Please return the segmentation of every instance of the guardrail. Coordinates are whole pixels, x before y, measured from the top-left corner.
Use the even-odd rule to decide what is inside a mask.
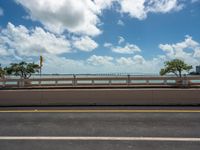
[[[200,76],[184,77],[180,78],[174,77],[168,77],[164,76],[158,77],[143,77],[133,76],[127,75],[129,76],[117,76],[109,77],[111,76],[103,77],[79,77],[73,76],[75,77],[54,78],[43,78],[23,79],[0,79],[0,87],[2,88],[11,87],[15,88],[20,87],[18,88],[35,87],[53,87],[51,86],[60,87],[114,87],[118,86],[123,87],[130,87],[145,86],[149,87],[150,86],[159,86],[163,87],[176,86],[183,86],[187,87],[194,86],[200,86]]]

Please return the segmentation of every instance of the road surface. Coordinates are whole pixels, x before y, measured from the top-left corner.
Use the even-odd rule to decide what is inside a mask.
[[[65,108],[59,109],[55,107],[54,109],[50,108],[34,108],[29,107],[25,108],[1,108],[0,113],[0,149],[5,150],[75,150],[126,150],[130,149],[139,150],[199,150],[200,144],[200,111],[199,107],[194,107],[189,107],[142,107],[127,107],[123,109],[123,107],[119,107],[116,109],[110,107],[102,108],[103,109],[93,107],[92,109],[77,107],[80,109]]]

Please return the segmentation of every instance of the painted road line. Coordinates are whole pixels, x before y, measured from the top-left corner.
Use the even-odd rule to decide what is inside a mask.
[[[200,110],[39,110],[35,109],[37,110],[0,110],[0,113],[200,113]]]
[[[82,137],[84,136],[77,137],[59,136],[0,136],[0,140],[65,140],[88,141],[163,141],[184,142],[200,142],[200,138],[193,138],[175,137]]]

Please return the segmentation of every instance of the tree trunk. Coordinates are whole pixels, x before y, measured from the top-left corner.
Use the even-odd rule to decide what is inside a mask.
[[[182,76],[181,71],[177,71],[179,72],[179,76],[181,79]]]

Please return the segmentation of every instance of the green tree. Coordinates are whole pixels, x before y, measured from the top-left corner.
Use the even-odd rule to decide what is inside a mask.
[[[32,76],[31,75],[37,72],[39,72],[40,66],[38,64],[32,63],[27,63],[23,61],[19,63],[12,63],[11,62],[10,67],[6,67],[5,70],[8,75],[11,75],[20,76],[21,79],[28,79]]]
[[[179,59],[174,59],[170,61],[166,61],[165,63],[165,67],[160,70],[160,75],[162,75],[162,76],[168,73],[174,73],[176,76],[181,78],[182,76],[182,72],[185,71],[189,72],[192,68],[192,66],[187,64],[183,61]]]

